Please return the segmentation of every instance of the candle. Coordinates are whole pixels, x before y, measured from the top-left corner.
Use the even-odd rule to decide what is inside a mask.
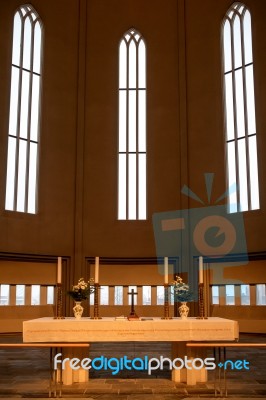
[[[203,282],[203,258],[201,255],[199,258],[199,283],[202,284]]]
[[[58,257],[57,270],[57,283],[60,284],[62,283],[62,257]]]
[[[167,284],[168,284],[168,257],[164,257],[164,283]]]
[[[99,257],[95,257],[95,283],[99,283]]]

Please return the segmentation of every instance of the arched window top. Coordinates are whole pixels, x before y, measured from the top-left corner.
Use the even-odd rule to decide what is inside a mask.
[[[246,12],[249,14],[250,14],[248,9],[247,6],[242,3],[238,2],[234,2],[228,10],[226,14],[225,19],[229,19],[233,21],[237,15],[238,17],[244,16]]]
[[[130,43],[132,41],[133,41],[137,44],[144,40],[142,36],[136,29],[132,28],[133,29],[129,29],[123,36],[122,41],[124,40],[125,42]]]
[[[252,36],[251,19],[251,15],[248,9],[244,4],[237,2],[232,5],[227,12],[223,22],[224,40],[224,53],[225,71],[235,68],[241,67],[242,65],[246,65],[253,62],[252,45]],[[232,49],[234,53],[234,64],[232,67],[231,61]]]
[[[13,43],[12,60],[12,64],[29,70],[33,70],[33,72],[40,74],[41,58],[42,28],[42,22],[36,10],[30,5],[22,5],[16,12],[14,18]]]
[[[21,5],[17,10],[15,14],[15,18],[17,14],[18,13],[21,17],[22,18],[27,18],[29,15],[33,22],[37,20],[40,20],[40,18],[38,14],[34,8],[31,4],[27,4],[25,5]]]
[[[119,69],[119,87],[120,89],[128,87],[131,88],[146,88],[146,49],[145,42],[142,35],[135,29],[133,28],[127,31],[123,36],[120,42],[119,53],[119,58],[120,62]]]

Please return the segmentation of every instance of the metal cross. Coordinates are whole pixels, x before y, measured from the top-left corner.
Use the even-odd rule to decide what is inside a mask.
[[[131,289],[131,291],[127,293],[130,295],[131,295],[131,311],[130,316],[136,316],[136,314],[134,308],[134,295],[136,295],[139,293],[135,292],[134,293],[134,289]]]

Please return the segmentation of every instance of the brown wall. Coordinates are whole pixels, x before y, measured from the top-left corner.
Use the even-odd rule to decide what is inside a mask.
[[[78,7],[75,1],[71,1],[66,5],[64,1],[45,1],[37,0],[32,3],[42,19],[44,26],[44,51],[41,120],[39,191],[39,211],[37,215],[29,215],[4,211],[4,205],[8,122],[10,74],[13,17],[15,9],[22,3],[18,1],[3,2],[0,15],[1,23],[1,48],[0,53],[2,78],[0,83],[1,87],[0,126],[0,152],[1,166],[0,185],[1,189],[0,208],[0,221],[1,226],[0,237],[0,247],[1,251],[47,254],[68,254],[73,252],[73,247],[75,180],[75,146],[77,85],[76,81],[77,73]]]
[[[71,276],[77,278],[84,274],[85,256],[128,257],[155,257],[156,253],[151,219],[154,212],[201,206],[195,201],[187,198],[179,192],[185,183],[207,203],[203,173],[215,172],[212,202],[225,191],[223,115],[220,40],[221,21],[231,2],[227,0],[220,0],[214,4],[212,0],[144,0],[34,0],[32,4],[40,15],[44,24],[44,54],[39,189],[39,211],[36,216],[4,211],[12,31],[14,10],[22,3],[17,0],[2,1],[0,18],[0,252],[19,253],[30,253],[38,255],[63,255],[71,258]],[[132,26],[143,34],[147,47],[147,143],[148,221],[117,221],[117,196],[118,46],[120,38]],[[261,210],[244,213],[248,252],[266,250],[265,240],[266,170],[263,156],[266,148],[265,130],[266,126],[265,102],[266,82],[266,28],[265,21],[266,3],[259,0],[246,0],[252,14],[254,60],[261,201]]]
[[[187,0],[183,11],[181,1],[169,0],[162,5],[161,1],[90,0],[85,10],[84,1],[80,0],[81,14],[79,16],[79,3],[72,1],[49,1],[35,0],[33,5],[41,16],[45,28],[39,195],[39,213],[33,217],[4,211],[7,136],[9,100],[10,66],[13,13],[20,2],[12,0],[1,5],[1,78],[0,115],[1,173],[0,177],[1,195],[1,216],[0,249],[4,251],[61,254],[73,255],[78,215],[83,224],[83,236],[79,239],[83,245],[83,253],[87,255],[118,256],[155,256],[155,250],[151,220],[152,213],[177,209],[182,206],[180,188],[186,183],[206,202],[206,195],[203,173],[214,172],[213,201],[225,191],[220,39],[220,27],[222,18],[230,4],[228,0],[219,1],[214,8],[211,0],[200,1]],[[148,214],[148,220],[136,222],[117,221],[117,129],[118,43],[124,32],[133,26],[143,34],[147,45],[147,72]],[[263,17],[265,5],[258,0],[245,3],[251,8],[253,25],[257,118],[261,188],[261,210],[245,213],[249,251],[260,251],[265,249],[263,237],[265,223],[263,178],[265,168],[262,157],[264,145],[264,94],[266,86],[265,69],[265,26]],[[81,174],[83,178],[81,204],[75,202],[75,179]],[[80,111],[81,105],[79,101],[80,84],[84,84],[84,115]],[[185,106],[187,111],[186,131],[182,131],[183,110]],[[79,45],[83,39],[85,44],[85,53],[79,54]],[[79,119],[85,117],[85,122],[82,134],[77,130],[82,130]],[[195,201],[189,199],[188,206],[199,207]],[[186,99],[183,92],[183,79],[186,83]],[[184,11],[185,15],[184,32],[181,31]],[[184,151],[188,170],[184,171]],[[187,139],[187,150],[183,140],[184,134]],[[84,165],[79,163],[84,154]],[[78,139],[84,146],[80,150]]]
[[[233,284],[261,284],[265,283],[266,279],[266,260],[259,260],[257,261],[249,261],[243,265],[230,265],[230,262],[226,267],[224,263],[218,264],[214,264],[210,265],[210,284],[214,285]]]
[[[0,284],[36,284],[55,285],[57,280],[57,275],[56,273],[57,265],[52,263],[34,262],[5,261],[1,260],[0,263]]]

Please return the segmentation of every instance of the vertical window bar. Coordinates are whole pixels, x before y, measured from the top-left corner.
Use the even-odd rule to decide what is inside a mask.
[[[126,110],[126,218],[128,221],[129,215],[129,165],[129,158],[128,154],[129,150],[129,44],[127,40],[126,44],[127,48],[127,61],[126,66],[127,70],[126,75],[126,103],[127,101]]]
[[[243,18],[245,14],[245,10],[242,15],[243,16],[239,15],[240,19],[241,39],[242,61],[242,69],[243,89],[244,111],[245,134],[246,151],[245,158],[246,156],[247,178],[247,183],[248,189],[247,193],[248,199],[248,208],[250,211],[251,207],[251,195],[250,190],[251,186],[250,175],[249,154],[249,140],[248,133],[249,135],[248,128],[248,111],[247,107],[246,88],[246,71],[245,64],[246,66],[245,57],[245,52],[244,35]]]
[[[237,111],[236,100],[236,89],[235,68],[235,60],[234,31],[233,27],[234,23],[234,20],[230,20],[231,36],[231,40],[232,62],[232,80],[233,98],[234,120],[234,129],[235,151],[236,173],[237,201],[237,206],[236,204],[237,209],[237,211],[240,203],[240,193],[239,186],[240,188],[239,167],[239,153],[237,137],[238,137]]]
[[[139,66],[139,45],[140,41],[139,41],[137,42],[136,43],[136,219],[139,219],[139,167],[139,123],[138,125],[139,117]]]
[[[31,38],[30,59],[30,72],[31,70],[29,77],[29,87],[28,108],[27,133],[27,139],[26,160],[26,172],[25,189],[25,193],[24,212],[29,210],[28,209],[28,199],[29,177],[29,172],[30,150],[30,137],[31,115],[31,110],[32,94],[33,68],[33,59],[34,37],[34,26],[31,15],[30,14],[31,28]]]
[[[24,50],[22,43],[24,35],[24,19],[20,9],[19,12],[21,20],[21,26],[20,47],[20,56],[18,68],[19,68],[19,81],[18,86],[19,84],[18,93],[18,99],[17,116],[16,137],[16,148],[15,167],[14,188],[14,202],[13,209],[15,210],[17,209],[18,191],[18,172],[19,162],[18,164],[19,156],[19,140],[20,126],[21,104],[22,81],[22,65]]]

